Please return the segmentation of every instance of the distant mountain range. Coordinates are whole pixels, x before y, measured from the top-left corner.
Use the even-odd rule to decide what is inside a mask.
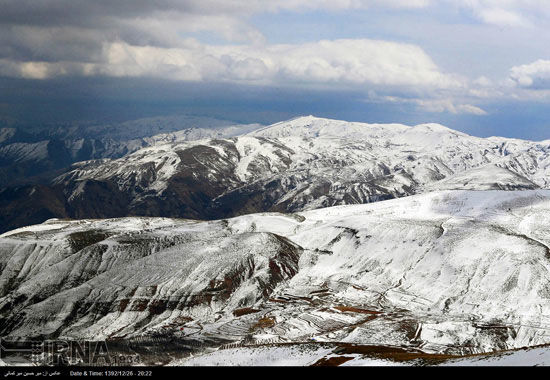
[[[208,129],[189,129],[133,140],[98,146],[100,140],[82,140],[74,145],[61,143],[65,149],[55,149],[53,140],[25,145],[7,144],[0,149],[6,155],[12,151],[13,167],[19,170],[27,165],[32,168],[53,165],[55,153],[64,152],[62,162],[67,163],[86,151],[91,158],[102,158],[78,162],[46,184],[11,186],[0,190],[0,219],[3,231],[55,217],[72,218],[93,218],[135,216],[157,216],[202,219],[216,219],[257,212],[294,212],[337,205],[366,203],[441,189],[544,189],[549,187],[550,141],[536,142],[496,137],[478,138],[435,124],[423,124],[412,127],[398,124],[370,124],[339,121],[306,116],[265,127],[256,125]],[[10,136],[5,130],[2,136]]]
[[[245,132],[258,127],[258,125],[235,125],[231,122],[205,117],[183,116],[162,117],[142,119],[111,125],[65,126],[52,127],[47,129],[39,128],[32,130],[12,128],[0,128],[0,187],[33,183],[47,183],[65,170],[73,163],[86,160],[106,158],[118,158],[144,147],[161,142],[168,142],[176,139],[180,141],[213,137],[226,137]]]

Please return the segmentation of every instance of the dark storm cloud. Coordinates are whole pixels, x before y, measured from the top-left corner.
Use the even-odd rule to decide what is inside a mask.
[[[228,2],[228,6],[218,2],[213,5],[211,1],[185,0],[116,0],[0,0],[0,58],[16,61],[41,61],[48,62],[65,61],[96,62],[105,42],[123,41],[131,45],[167,47],[178,46],[181,42],[179,31],[186,31],[188,26],[193,30],[209,29],[247,28],[239,24],[239,18],[246,13],[246,2]]]
[[[2,11],[0,15],[0,23],[8,25],[53,26],[62,25],[88,27],[99,27],[104,23],[105,19],[110,20],[118,18],[130,19],[159,12],[175,11],[184,12],[196,12],[205,8],[195,6],[194,1],[174,1],[162,0],[158,1],[142,0],[119,0],[115,1],[109,0],[43,0],[39,1],[33,0],[0,0],[0,7]]]
[[[147,78],[71,77],[61,77],[43,81],[38,81],[16,78],[0,78],[0,103],[4,108],[0,115],[9,115],[11,119],[17,120],[25,126],[34,127],[59,123],[103,123],[120,122],[145,117],[185,113],[219,118],[244,123],[258,122],[267,124],[305,114],[314,114],[327,117],[375,121],[395,121],[396,113],[387,113],[375,105],[365,105],[362,99],[362,94],[350,92],[333,92],[329,93],[307,90],[291,90],[281,88],[205,83],[180,83],[167,80]],[[0,127],[3,118],[0,116]]]
[[[28,60],[54,62],[59,60],[80,61],[97,61],[103,42],[126,38],[135,44],[154,44],[161,45],[163,41],[153,38],[151,34],[132,25],[128,20],[150,16],[155,13],[174,10],[183,11],[187,8],[181,3],[177,8],[175,2],[165,1],[127,0],[118,1],[46,0],[42,1],[26,0],[0,0],[0,57],[18,61]]]
[[[440,113],[425,114],[410,104],[391,104],[365,103],[360,92],[322,92],[303,90],[290,90],[283,88],[240,86],[219,84],[181,83],[165,80],[145,78],[110,78],[106,77],[82,78],[61,77],[45,81],[37,81],[15,78],[0,78],[0,127],[10,120],[14,120],[28,128],[46,127],[60,123],[77,123],[108,124],[146,117],[180,114],[190,114],[213,117],[243,123],[258,122],[268,124],[300,115],[312,114],[317,116],[352,121],[416,124],[427,122],[436,122],[467,133],[484,137],[497,135],[540,140],[548,138],[548,127],[550,120],[546,104],[513,103],[493,104],[487,108],[492,116],[481,119],[473,115]]]

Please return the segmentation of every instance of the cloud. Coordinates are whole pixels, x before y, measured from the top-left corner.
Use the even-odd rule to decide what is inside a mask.
[[[210,0],[118,0],[114,2],[109,0],[0,0],[0,58],[21,61],[94,61],[103,51],[104,45],[121,41],[130,45],[169,48],[181,47],[185,34],[205,32],[212,33],[231,43],[242,43],[260,45],[265,43],[265,38],[260,30],[249,21],[251,16],[259,13],[287,11],[296,12],[305,12],[317,10],[339,11],[376,8],[399,9],[424,9],[445,3],[470,10],[474,16],[483,22],[503,26],[528,26],[532,17],[549,14],[547,2],[531,0],[447,0],[440,2],[429,0]]]
[[[16,62],[4,59],[0,59],[0,76],[19,78],[43,80],[58,76],[69,75],[74,74],[81,75],[83,71],[82,65],[69,62],[62,63],[38,62],[34,61]]]
[[[515,12],[503,9],[496,8],[480,9],[477,16],[486,23],[495,25],[499,26],[516,27],[528,27],[533,26],[526,18],[519,14]]]
[[[252,46],[244,45],[223,45],[219,46],[202,44],[189,38],[182,47],[170,48],[131,45],[122,41],[104,44],[100,60],[95,62],[73,62],[65,61],[54,63],[35,61],[0,61],[2,75],[11,75],[39,79],[68,74],[116,76],[142,76],[191,81],[214,81],[275,85],[321,85],[345,88],[357,88],[364,85],[406,87],[414,87],[426,89],[437,88],[458,88],[462,86],[460,79],[452,75],[443,73],[425,52],[415,45],[376,40],[360,39],[325,40],[311,43]]]
[[[231,0],[118,0],[114,2],[110,0],[0,0],[0,58],[23,61],[42,61],[47,62],[85,60],[93,61],[103,50],[105,44],[121,41],[130,45],[162,47],[167,48],[180,47],[185,34],[205,32],[211,33],[231,43],[261,44],[265,42],[264,34],[248,21],[253,14],[286,11],[297,11],[366,9],[372,7],[393,8],[422,8],[429,4],[428,0]]]
[[[456,104],[450,99],[427,100],[419,99],[421,100],[416,100],[416,104],[421,108],[429,112],[448,112],[454,114],[471,114],[480,116],[483,115],[487,115],[486,111],[476,106],[469,104]]]
[[[471,114],[481,116],[489,114],[486,111],[479,107],[469,104],[460,103],[460,100],[449,98],[436,99],[424,98],[407,98],[396,96],[384,96],[379,99],[383,102],[410,104],[416,105],[418,109],[433,113],[443,113],[445,112],[453,114]],[[371,96],[371,100],[377,96]]]
[[[103,52],[104,45],[121,41],[131,45],[170,48],[180,48],[187,33],[211,32],[230,43],[263,44],[265,39],[260,30],[248,20],[253,14],[284,11],[301,12],[320,10],[338,11],[377,8],[398,9],[423,9],[448,4],[471,10],[472,14],[483,22],[500,25],[528,25],[532,16],[549,15],[547,1],[525,0],[446,0],[442,2],[430,0],[214,0],[118,0],[114,2],[110,0],[0,0],[0,58],[21,61],[92,61]]]
[[[513,84],[519,87],[534,89],[550,89],[550,60],[543,60],[541,59],[529,64],[519,65],[521,66],[515,66],[511,68],[509,77]]]
[[[483,110],[463,98],[465,94],[481,97],[492,92],[492,84],[470,83],[465,78],[443,71],[422,48],[414,44],[362,38],[349,38],[289,44],[270,44],[250,19],[255,14],[281,12],[340,11],[362,9],[422,9],[438,6],[441,2],[430,0],[154,0],[145,0],[0,0],[0,76],[41,80],[65,76],[141,77],[207,83],[227,83],[360,91],[381,90],[390,95],[403,94],[416,100],[417,107],[435,112],[483,114]],[[536,1],[444,0],[472,10],[475,17],[486,23],[516,26],[527,25],[529,19],[521,11],[537,9]],[[190,38],[208,35],[209,44]]]
[[[475,17],[484,23],[502,27],[533,27],[536,20],[550,16],[550,11],[548,7],[548,2],[544,0],[448,0],[446,1],[456,7],[470,10]]]

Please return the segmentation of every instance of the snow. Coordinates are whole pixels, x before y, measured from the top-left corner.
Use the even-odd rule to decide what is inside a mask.
[[[373,124],[350,122],[320,118],[309,115],[310,116],[301,117],[278,123],[272,125],[249,133],[249,136],[256,136],[275,138],[291,137],[295,136],[311,138],[311,137],[366,138],[376,138],[390,130],[399,131],[403,132],[411,128],[402,124]]]
[[[149,145],[157,145],[163,143],[188,141],[201,140],[213,138],[225,138],[237,136],[251,132],[262,127],[260,124],[248,124],[246,125],[234,125],[226,127],[216,128],[204,128],[196,127],[184,129],[169,133],[155,135],[144,139]]]
[[[235,147],[240,155],[241,159],[235,169],[235,174],[243,181],[245,181],[254,175],[249,170],[249,166],[256,161],[261,160],[266,161],[269,163],[275,163],[280,160],[280,156],[275,153],[274,146],[268,142],[258,139],[244,136],[236,140]],[[278,167],[269,165],[268,173],[279,172]],[[287,152],[287,158],[289,155]]]
[[[13,137],[16,133],[16,129],[14,128],[0,128],[0,143],[2,143],[8,140]]]
[[[451,360],[441,365],[444,366],[550,366],[550,348],[546,347],[539,347],[537,348],[525,349],[491,355],[475,356],[461,359]]]
[[[42,224],[23,227],[10,231],[0,235],[0,238],[8,237],[17,234],[27,232],[34,232],[32,233],[43,231],[49,231],[54,230],[61,229],[67,226],[70,222],[60,222],[56,219],[52,219],[54,220],[43,222]]]
[[[436,190],[456,189],[491,190],[550,188],[550,146],[546,143],[502,138],[481,138],[467,135],[437,124],[423,124],[412,126],[397,124],[370,124],[326,119],[307,116],[279,123],[260,129],[256,126],[235,126],[225,130],[187,130],[151,138],[148,146],[120,158],[77,164],[72,171],[57,178],[53,183],[65,185],[71,203],[85,191],[85,180],[112,181],[132,199],[132,204],[138,204],[142,197],[161,196],[178,175],[189,175],[196,179],[205,178],[210,182],[224,185],[215,199],[233,199],[244,193],[256,193],[268,187],[272,188],[266,208],[294,212],[345,204],[360,204]],[[197,147],[210,152],[208,159],[199,159],[192,154],[187,155],[183,163],[180,156]]]
[[[239,348],[223,350],[219,350],[212,353],[187,359],[177,360],[169,364],[172,366],[275,366],[307,366],[313,364],[318,360],[331,352],[333,349],[318,347],[309,347],[270,347],[246,348]]]
[[[46,159],[48,156],[48,147],[49,141],[45,140],[46,141],[42,141],[34,143],[14,143],[1,147],[0,148],[0,157],[16,162],[33,161],[38,161]]]

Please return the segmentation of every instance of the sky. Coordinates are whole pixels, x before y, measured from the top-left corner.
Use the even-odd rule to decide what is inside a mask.
[[[0,0],[0,125],[49,125],[57,123],[101,123],[181,113],[210,116],[247,123],[258,122],[266,124],[301,115],[308,115],[364,122],[398,122],[412,125],[425,122],[437,122],[470,134],[484,137],[494,135],[539,140],[550,138],[550,2],[538,0],[196,0]]]

